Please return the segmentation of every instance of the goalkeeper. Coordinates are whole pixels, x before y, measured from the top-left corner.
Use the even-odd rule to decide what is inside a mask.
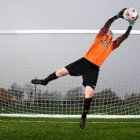
[[[112,32],[109,29],[112,23],[119,18],[123,18],[123,13],[126,8],[124,9],[123,9],[116,15],[109,19],[101,29],[97,35],[94,42],[93,43],[90,48],[84,56],[80,59],[70,64],[65,67],[61,68],[57,70],[53,73],[48,76],[47,78],[43,79],[34,79],[31,81],[33,84],[37,84],[46,85],[51,81],[56,79],[67,75],[76,76],[82,76],[83,80],[83,85],[85,88],[85,96],[83,108],[83,112],[81,116],[80,123],[80,128],[84,129],[87,116],[88,110],[89,112],[91,102],[94,94],[94,90],[96,86],[97,81],[100,67],[112,51],[119,47],[122,42],[128,37],[132,28],[134,24],[135,23],[129,22],[129,24],[128,28],[124,34],[116,39],[117,40],[112,41],[113,36]]]

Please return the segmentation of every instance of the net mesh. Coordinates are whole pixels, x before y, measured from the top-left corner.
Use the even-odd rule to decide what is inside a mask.
[[[48,86],[43,86],[33,85],[30,83],[31,79],[37,78],[41,79],[46,77],[57,69],[67,65],[82,57],[88,49],[92,43],[96,34],[91,33],[89,34],[81,34],[83,33],[75,34],[37,34],[12,34],[0,35],[0,108],[0,114],[7,114],[57,114],[76,115],[81,114],[83,106],[84,94],[84,88],[82,85],[82,77],[73,77],[69,76],[58,79],[49,83]],[[140,85],[139,87],[140,79],[140,67],[139,63],[140,57],[139,53],[140,49],[138,40],[140,35],[131,35],[125,42],[124,41],[118,49],[113,52],[101,67],[98,81],[94,96],[89,113],[97,115],[99,114],[104,115],[140,115]],[[118,37],[117,33],[114,37]]]

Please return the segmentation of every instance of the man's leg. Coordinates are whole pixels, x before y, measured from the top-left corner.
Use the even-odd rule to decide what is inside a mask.
[[[92,87],[90,86],[86,86],[85,91],[85,97],[84,101],[83,112],[81,118],[80,124],[80,128],[83,129],[85,128],[85,124],[88,111],[89,111],[91,102],[93,97],[93,93],[94,91]]]
[[[57,71],[53,73],[48,76],[47,78],[43,79],[35,79],[31,80],[32,85],[33,84],[37,84],[46,85],[51,81],[63,76],[65,76],[69,74],[69,71],[65,68],[61,68],[57,70],[55,70]]]

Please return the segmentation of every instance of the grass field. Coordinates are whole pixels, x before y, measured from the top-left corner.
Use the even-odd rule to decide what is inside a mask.
[[[86,128],[82,131],[79,127],[79,119],[59,119],[39,118],[16,118],[0,117],[0,140],[140,140],[140,119],[88,119],[87,122]]]

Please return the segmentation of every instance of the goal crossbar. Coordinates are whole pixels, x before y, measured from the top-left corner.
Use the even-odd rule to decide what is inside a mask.
[[[6,34],[4,35],[9,34],[86,34],[97,33],[100,31],[98,30],[72,30],[68,29],[70,30],[0,30],[0,33],[1,35],[4,34],[2,35]],[[112,30],[113,33],[117,34],[121,34],[125,33],[126,30]],[[140,35],[138,34],[140,34],[140,30],[132,30],[130,34]]]

